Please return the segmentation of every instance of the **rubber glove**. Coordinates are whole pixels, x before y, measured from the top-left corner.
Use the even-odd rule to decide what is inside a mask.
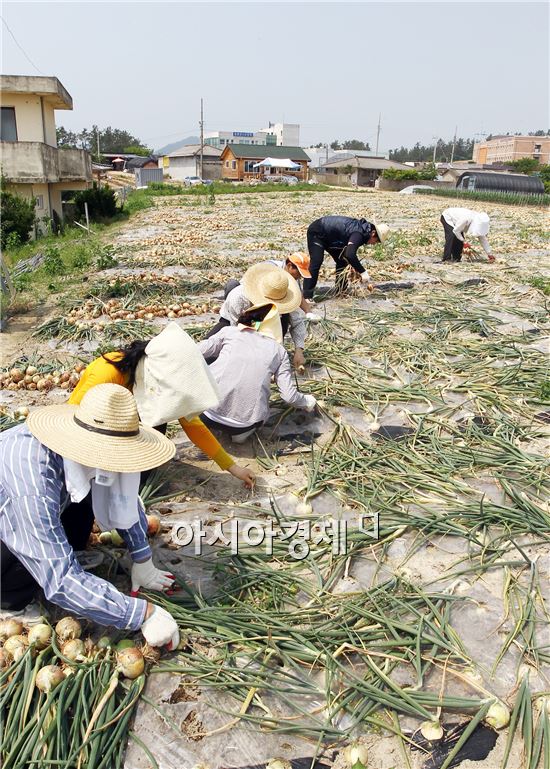
[[[307,312],[305,316],[308,321],[313,322],[318,322],[321,320],[321,316],[313,312]]]
[[[152,558],[144,562],[140,563],[135,562],[132,567],[131,573],[132,591],[132,595],[136,595],[141,587],[159,591],[164,591],[172,585],[175,579],[174,575],[168,572],[161,571],[155,567]]]
[[[361,280],[363,283],[367,283],[369,284],[371,283],[371,279],[369,274],[368,271],[365,270],[362,274],[361,272]]]
[[[160,607],[155,606],[151,614],[141,626],[141,631],[147,642],[151,646],[157,647],[162,646],[167,646],[169,650],[178,648],[180,637],[178,627],[175,621],[168,611]]]

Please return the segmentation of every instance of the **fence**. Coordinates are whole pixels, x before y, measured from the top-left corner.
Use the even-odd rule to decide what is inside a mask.
[[[550,206],[550,194],[532,194],[508,192],[476,191],[461,190],[454,188],[452,189],[416,189],[413,194],[433,195],[458,199],[466,199],[476,201],[482,201],[518,205]]]
[[[151,183],[163,183],[163,168],[153,168],[149,169],[143,168],[137,168],[135,172],[136,187],[141,187],[149,185]]]

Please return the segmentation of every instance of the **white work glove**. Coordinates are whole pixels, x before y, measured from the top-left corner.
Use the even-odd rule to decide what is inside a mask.
[[[318,322],[321,320],[321,316],[313,312],[306,312],[305,317],[308,321],[313,322]]]
[[[311,394],[307,394],[304,396],[306,400],[306,406],[304,407],[307,412],[312,412],[315,408],[317,404],[316,398],[312,395]]]
[[[131,570],[132,595],[136,595],[141,587],[159,591],[163,591],[170,587],[174,582],[175,578],[171,573],[162,571],[156,568],[153,563],[152,558],[142,563],[134,563]]]
[[[180,637],[178,627],[170,613],[161,607],[155,606],[149,618],[145,620],[141,627],[141,631],[146,640],[149,645],[154,647],[167,646],[169,650],[175,649],[179,646]]]
[[[362,273],[361,274],[361,281],[364,283],[371,283],[371,279],[369,274],[367,270],[366,270]]]

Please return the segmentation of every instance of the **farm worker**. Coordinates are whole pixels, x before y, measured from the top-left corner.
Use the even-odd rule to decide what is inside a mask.
[[[273,376],[284,401],[297,408],[313,411],[316,404],[314,396],[300,393],[294,382],[287,353],[282,344],[283,337],[281,321],[275,303],[263,303],[246,308],[240,315],[236,325],[223,327],[219,332],[200,342],[198,346],[206,359],[213,361],[209,367],[220,391],[220,400],[217,406],[207,409],[202,416],[206,423],[230,434],[233,442],[242,443],[255,432],[269,416],[270,385]]]
[[[299,284],[289,272],[269,262],[262,262],[250,267],[244,275],[240,283],[235,282],[235,287],[230,290],[220,310],[220,318],[217,324],[208,332],[207,339],[224,327],[237,324],[241,314],[252,306],[270,303],[275,304],[280,315],[284,337],[289,329],[295,348],[293,363],[296,368],[302,368],[305,364],[304,350],[307,331],[305,313],[300,308],[303,298]]]
[[[490,226],[490,220],[488,214],[484,212],[478,212],[464,208],[447,208],[443,212],[440,220],[444,227],[445,239],[443,262],[448,261],[457,262],[461,261],[463,249],[470,250],[472,246],[464,240],[466,236],[478,238],[487,256],[489,262],[494,262],[496,258],[492,255],[487,236]]]
[[[344,290],[347,286],[347,276],[348,268],[352,269],[356,275],[360,276],[361,281],[370,287],[371,279],[368,272],[361,263],[357,255],[357,250],[364,245],[374,245],[378,243],[384,243],[391,231],[387,224],[373,224],[364,219],[360,219],[344,216],[325,216],[310,223],[307,232],[307,243],[310,256],[310,266],[311,278],[304,279],[304,298],[312,299],[326,250],[331,255],[336,264],[336,276],[335,285],[340,290]]]
[[[161,591],[169,590],[175,579],[173,575],[154,566],[147,538],[147,521],[138,497],[140,472],[159,466],[173,457],[175,450],[173,443],[158,431],[140,424],[135,399],[127,389],[115,384],[102,384],[88,391],[79,406],[65,404],[42,407],[32,412],[26,422],[3,433],[0,446],[0,533],[2,565],[1,608],[19,611],[42,589],[48,600],[71,612],[101,624],[134,631],[140,629],[148,643],[154,646],[177,645],[179,641],[178,627],[168,612],[142,599],[124,595],[111,584],[82,569],[72,549],[84,546],[91,531],[93,521],[82,515],[79,504],[90,492],[94,517],[105,531],[116,528],[127,543],[132,561],[131,577],[133,590],[144,588]]]
[[[142,423],[165,433],[168,422],[177,419],[191,441],[221,468],[243,482],[247,488],[252,488],[255,476],[252,471],[238,464],[222,447],[198,416],[204,409],[217,404],[218,396],[216,386],[194,341],[177,323],[172,322],[165,327],[162,332],[149,341],[135,341],[121,351],[105,354],[89,364],[69,399],[69,404],[78,405],[88,390],[98,384],[110,382],[124,386],[134,394]]]

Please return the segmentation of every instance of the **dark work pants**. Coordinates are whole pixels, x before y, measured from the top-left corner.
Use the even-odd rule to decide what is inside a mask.
[[[443,225],[445,234],[445,241],[443,261],[453,261],[457,262],[461,261],[464,243],[454,235],[452,226],[447,223],[442,215],[440,220]]]
[[[334,248],[326,245],[323,241],[323,235],[314,229],[311,224],[307,231],[307,244],[310,257],[310,265],[309,270],[311,274],[311,278],[304,278],[303,287],[303,294],[306,299],[312,299],[318,279],[320,269],[323,263],[325,250],[327,251],[334,260],[336,269],[335,286],[340,291],[347,289],[347,273],[345,273],[348,263],[344,256],[345,248]]]
[[[0,602],[2,609],[16,611],[20,610],[30,603],[40,590],[39,584],[7,546],[2,542],[0,548],[1,587]],[[89,495],[79,503],[70,503],[61,515],[61,522],[64,528],[69,544],[76,550],[83,550],[86,546],[93,525],[94,519],[91,503],[91,495]]]
[[[245,427],[239,427],[222,424],[211,419],[204,414],[201,414],[201,421],[209,428],[219,430],[229,435],[238,435],[253,429],[256,429],[262,426],[263,422],[261,421]]]

